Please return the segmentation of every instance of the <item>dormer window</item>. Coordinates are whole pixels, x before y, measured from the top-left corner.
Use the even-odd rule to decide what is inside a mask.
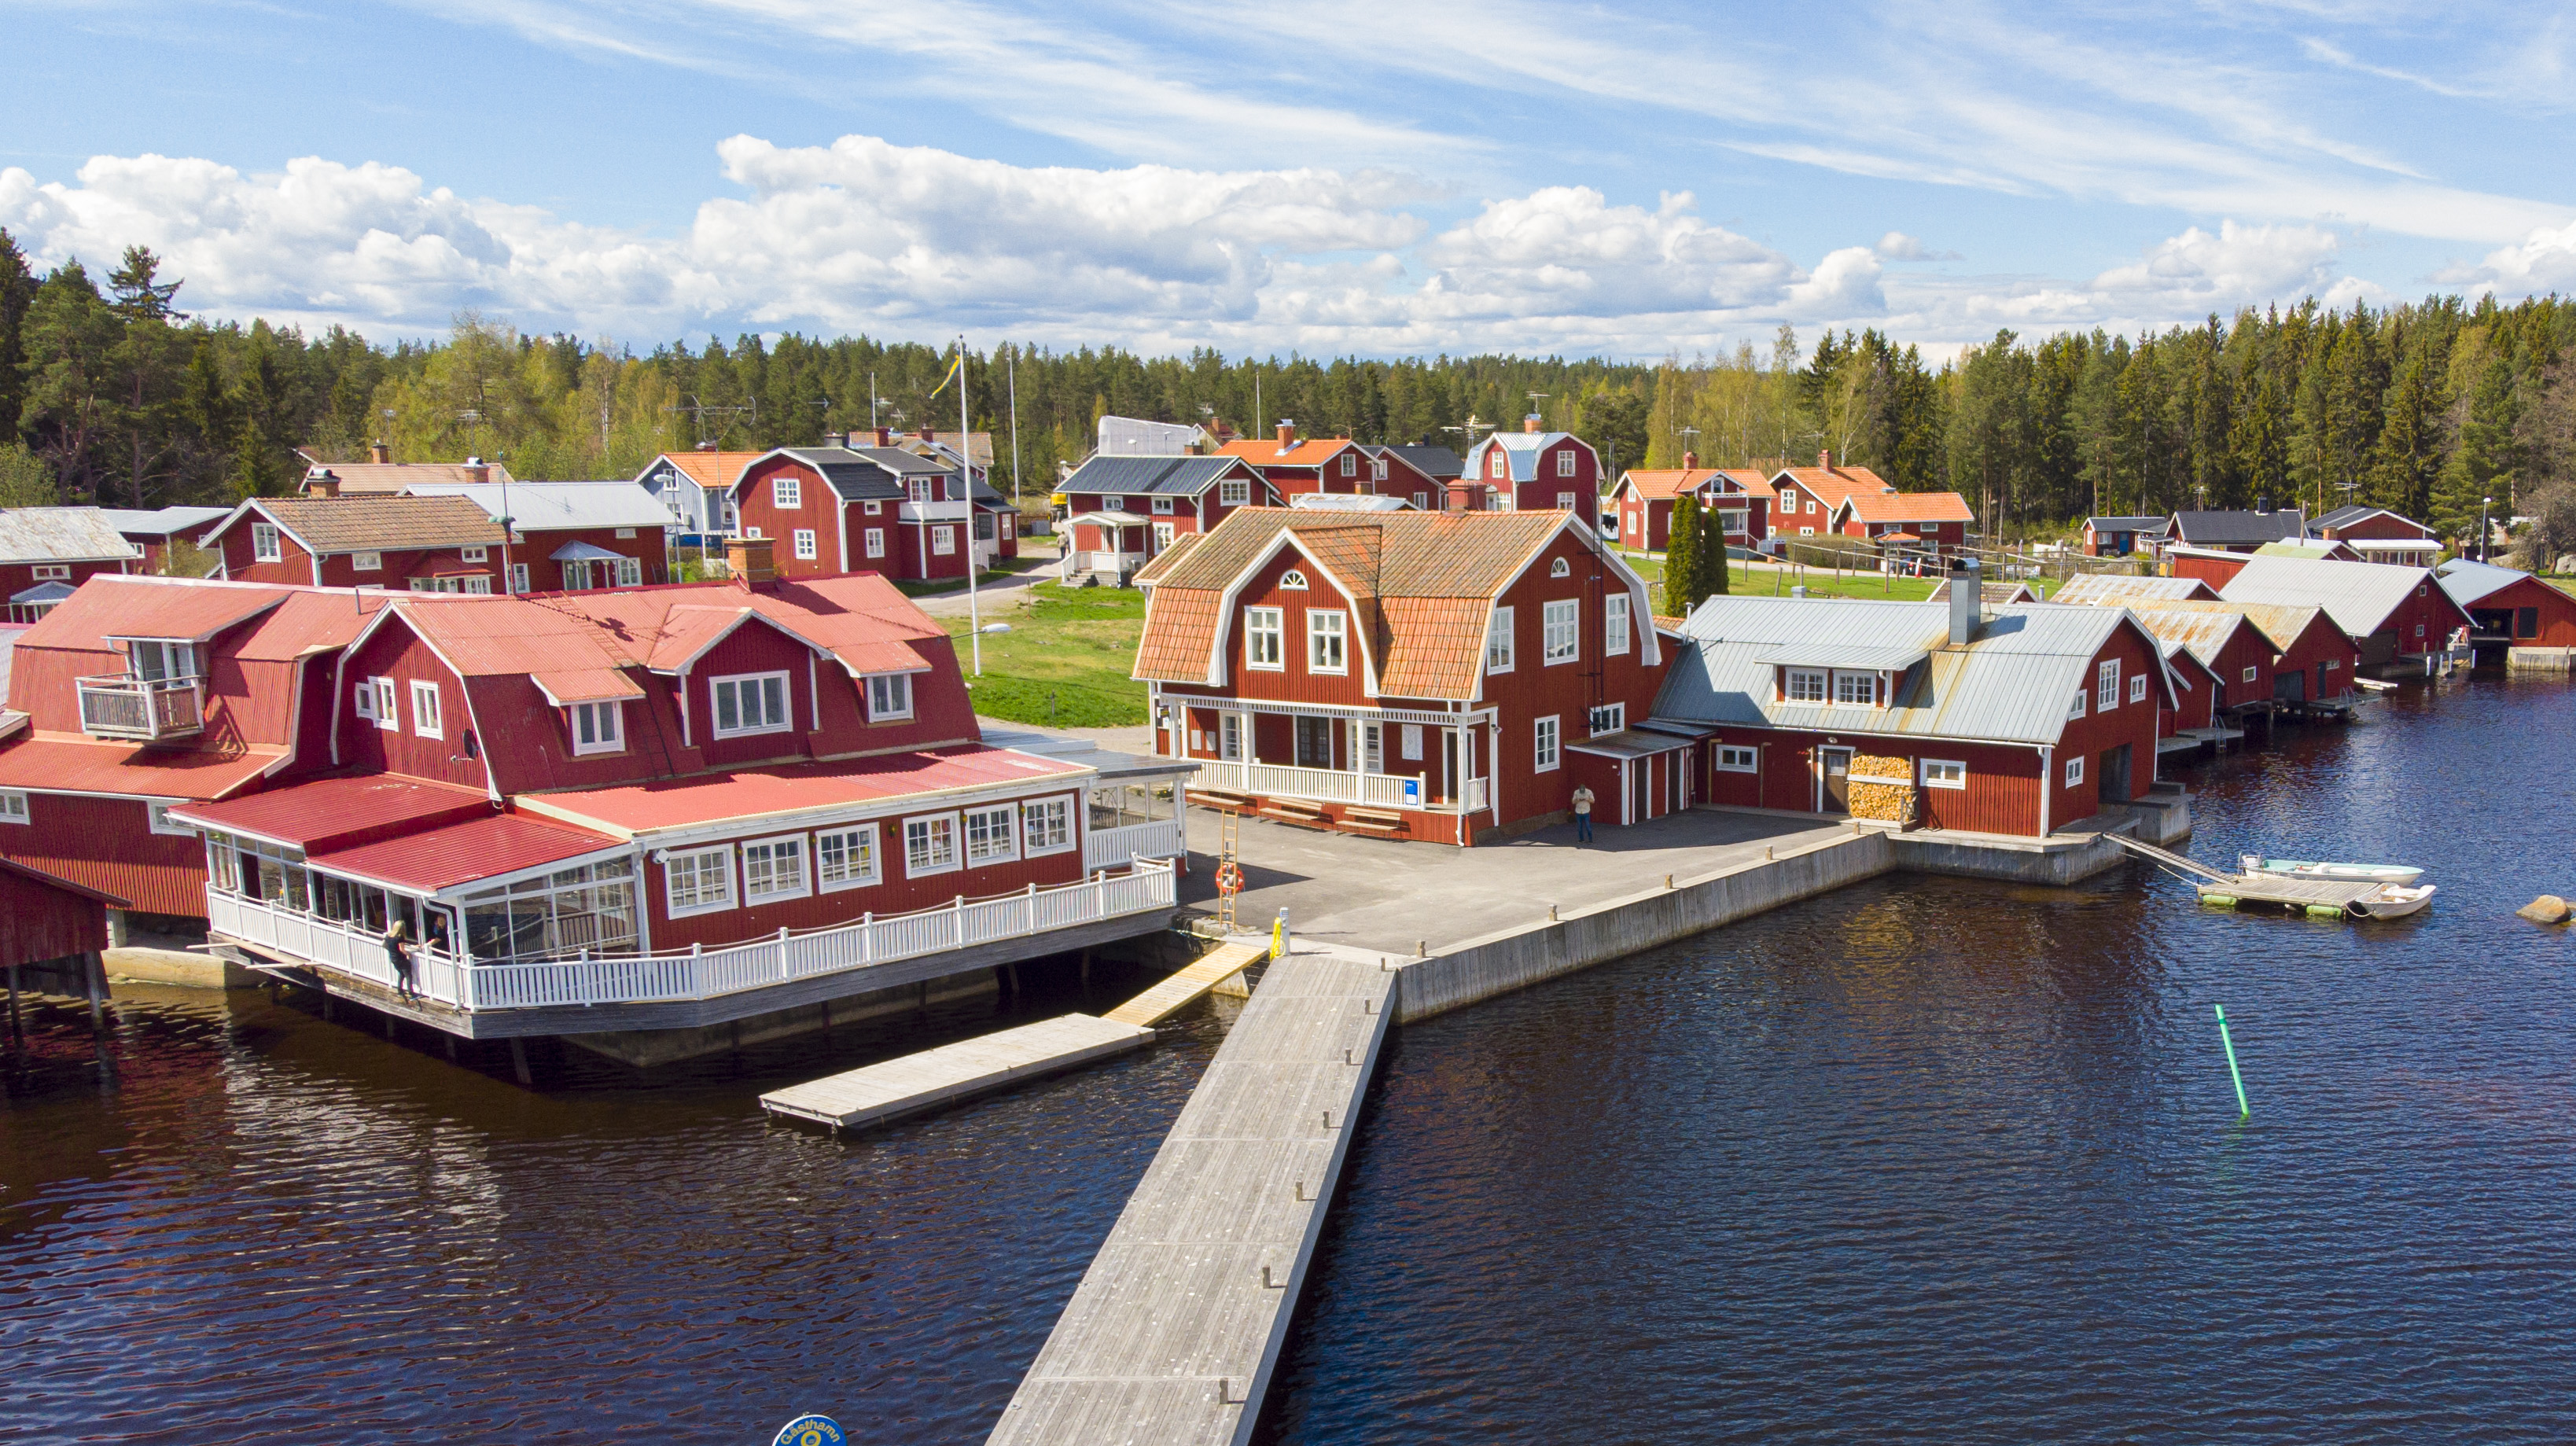
[[[616,700],[573,703],[567,710],[574,755],[579,756],[623,751],[622,724],[622,703]]]
[[[191,680],[199,676],[194,643],[185,641],[138,639],[127,643],[129,676],[140,681],[157,682]]]
[[[909,719],[913,712],[909,676],[900,673],[867,676],[868,719],[871,723]]]
[[[925,478],[914,478],[909,480],[909,496],[911,501],[917,503],[926,503],[935,499],[935,483],[933,479]]]
[[[1828,695],[1828,675],[1826,670],[1793,667],[1786,670],[1786,697],[1789,702],[1824,703]]]
[[[1876,703],[1876,678],[1874,673],[1838,670],[1834,674],[1834,700],[1836,704],[1870,706]]]

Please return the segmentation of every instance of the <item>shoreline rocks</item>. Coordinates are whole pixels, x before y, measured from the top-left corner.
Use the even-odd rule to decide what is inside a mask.
[[[2539,924],[2554,925],[2567,923],[2571,916],[2571,907],[2568,901],[2560,896],[2543,894],[2516,912],[2519,917]]]

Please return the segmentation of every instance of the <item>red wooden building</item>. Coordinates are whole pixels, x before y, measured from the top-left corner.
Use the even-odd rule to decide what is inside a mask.
[[[2526,572],[2457,558],[2438,569],[2441,588],[2474,620],[2476,641],[2487,646],[2501,645],[2513,650],[2576,649],[2576,597]]]
[[[1207,532],[1236,508],[1284,502],[1258,470],[1237,456],[1145,456],[1095,454],[1057,487],[1069,534],[1062,571],[1068,579],[1085,573],[1124,578],[1167,548],[1178,535]]]
[[[2251,556],[2241,570],[2219,590],[2224,601],[2316,606],[2322,608],[2356,645],[2362,668],[2378,668],[2405,663],[2443,650],[2456,632],[2473,629],[2470,615],[2445,591],[2431,570],[2379,564],[2264,556]]]
[[[1159,752],[1199,762],[1194,794],[1203,800],[1319,827],[1460,845],[1564,820],[1577,783],[1594,788],[1597,821],[1618,824],[1690,805],[1689,739],[1639,729],[1664,667],[1643,584],[1582,520],[1565,511],[1344,514],[1257,508],[1236,512],[1209,534],[1183,540],[1137,578],[1150,592],[1135,676],[1151,685]]]
[[[31,862],[0,854],[0,967],[9,968],[13,991],[18,967],[80,957],[83,970],[97,967],[89,958],[109,947],[108,910],[129,908],[130,901],[78,883]]]
[[[1268,439],[1240,439],[1223,444],[1216,455],[1239,460],[1257,471],[1280,503],[1308,493],[1372,494],[1376,491],[1372,451],[1348,438],[1299,439],[1294,421],[1282,418],[1277,424],[1275,437]]]
[[[772,540],[778,576],[802,580],[865,572],[901,582],[965,578],[970,551],[984,570],[1018,553],[1016,513],[1001,495],[971,478],[952,460],[890,446],[778,448],[743,466],[728,497],[740,536]]]
[[[2266,699],[2278,704],[2342,699],[2356,692],[2353,681],[2361,652],[2322,608],[2307,605],[2250,603],[2194,598],[2127,603],[2134,609],[2173,613],[2232,614],[2242,616],[2258,630],[2269,646],[2271,657],[2256,681],[2269,677],[2268,691],[2256,693],[2242,676],[2243,663],[2227,686],[2219,706],[2232,709]],[[2119,599],[2093,599],[2115,606]]]
[[[1370,492],[1377,496],[1397,498],[1418,511],[1442,510],[1450,481],[1457,477],[1462,464],[1446,448],[1386,445],[1366,445],[1361,449],[1369,459]]]
[[[2124,557],[2141,552],[2153,552],[2161,544],[2168,519],[2162,516],[2132,516],[2095,516],[2086,518],[2082,530],[2081,549],[2086,555]]]
[[[2308,537],[2343,543],[2363,560],[2415,567],[2432,567],[2439,561],[2443,543],[2432,527],[2385,509],[2355,504],[2320,515],[2305,526]]]
[[[1774,500],[1769,510],[1769,544],[1775,551],[1783,539],[1823,536],[1839,530],[1834,519],[1844,502],[1856,491],[1895,496],[1896,489],[1868,468],[1834,464],[1830,449],[1819,453],[1818,465],[1813,468],[1781,468],[1768,479]]]
[[[220,554],[217,577],[238,582],[415,591],[491,593],[502,591],[511,569],[529,566],[513,549],[511,535],[473,503],[461,497],[370,495],[248,499],[200,538],[200,545]]]
[[[414,488],[410,496],[459,496],[481,508],[497,525],[506,518],[514,539],[509,562],[512,592],[577,591],[665,582],[670,578],[666,545],[670,517],[656,495],[630,480],[465,485],[427,484]]]
[[[108,514],[95,507],[37,507],[0,510],[0,596],[8,599],[8,622],[34,623],[89,577],[142,571],[145,551],[121,535]]]
[[[219,507],[171,506],[153,510],[100,509],[101,513],[124,538],[142,550],[142,564],[131,571],[155,574],[167,572],[173,541],[192,541],[209,527],[225,518],[230,509]]]
[[[1601,466],[1595,449],[1571,433],[1544,431],[1539,416],[1526,417],[1521,432],[1495,432],[1477,442],[1465,456],[1461,478],[1452,488],[1451,505],[1462,510],[1517,511],[1569,510],[1597,531],[1600,516]]]
[[[1895,552],[1912,552],[1936,559],[1964,546],[1975,516],[1965,499],[1955,492],[1887,492],[1855,488],[1828,512],[1828,524],[1845,535],[1869,540]]]
[[[2153,779],[2160,711],[2176,705],[2158,641],[2125,609],[2028,604],[1985,609],[1962,589],[1946,604],[1837,599],[1714,597],[1690,615],[1653,716],[1656,725],[1698,731],[1708,763],[1705,796],[1713,804],[1911,821],[1924,827],[2038,837],[2146,792]]]
[[[1687,453],[1680,469],[1634,469],[1624,472],[1608,503],[1619,526],[1619,545],[1635,550],[1661,553],[1669,547],[1672,512],[1678,499],[1687,494],[1703,509],[1715,509],[1723,518],[1728,546],[1758,548],[1766,535],[1772,495],[1768,482],[1757,472],[1746,469],[1701,469]]]
[[[2219,720],[2234,714],[2265,709],[2275,700],[2275,648],[2268,636],[2240,611],[2162,606],[2131,602],[2128,608],[2168,650],[2178,649],[2196,661],[2209,678],[2206,694],[2187,693],[2177,686],[2177,697],[2199,701],[2202,711]]]

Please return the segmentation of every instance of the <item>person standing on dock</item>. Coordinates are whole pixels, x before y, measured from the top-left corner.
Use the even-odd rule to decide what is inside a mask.
[[[1577,844],[1588,843],[1594,839],[1591,816],[1595,795],[1587,786],[1578,786],[1571,797],[1577,831]]]
[[[412,959],[407,939],[407,921],[398,917],[393,919],[384,937],[384,943],[395,980],[398,996],[407,1000],[416,1000],[418,996],[413,979]]]

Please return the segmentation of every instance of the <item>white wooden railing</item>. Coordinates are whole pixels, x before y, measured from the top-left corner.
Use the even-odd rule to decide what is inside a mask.
[[[429,998],[470,1010],[702,1000],[817,976],[851,971],[1173,906],[1177,901],[1174,865],[1147,859],[1120,873],[1097,871],[1082,881],[936,908],[798,933],[790,930],[735,945],[673,953],[462,966],[452,956],[415,947],[415,987]],[[209,889],[211,931],[391,987],[394,979],[380,935]]]
[[[1271,764],[1200,760],[1200,769],[1193,786],[1219,788],[1268,797],[1285,797],[1416,810],[1453,811],[1455,801],[1432,802],[1426,780],[1409,776],[1366,774]],[[1471,811],[1482,806],[1483,779],[1470,779],[1468,806]]]
[[[202,732],[202,693],[197,679],[144,680],[121,675],[79,677],[75,681],[84,732],[94,737],[151,740]]]
[[[1186,839],[1182,822],[1177,819],[1156,819],[1136,824],[1088,830],[1085,837],[1085,862],[1087,869],[1122,868],[1134,858],[1165,859],[1176,857],[1186,852]]]

